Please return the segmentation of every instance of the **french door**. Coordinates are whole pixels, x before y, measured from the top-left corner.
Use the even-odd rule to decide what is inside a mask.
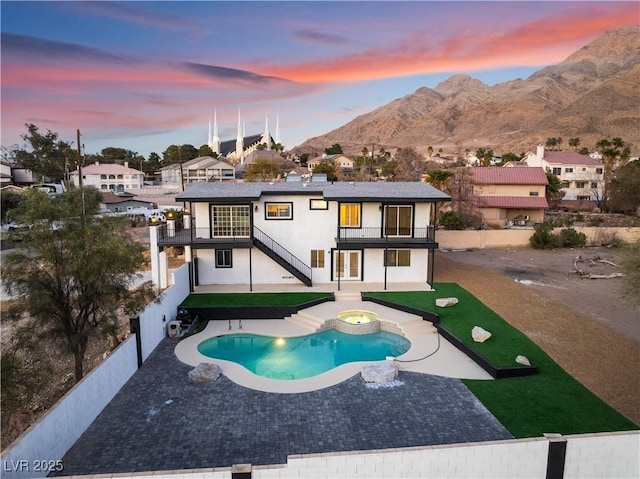
[[[340,251],[334,250],[334,279],[351,280],[361,280],[361,259],[362,251],[358,250],[342,250]]]

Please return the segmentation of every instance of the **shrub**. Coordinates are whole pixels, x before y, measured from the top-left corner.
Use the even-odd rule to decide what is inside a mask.
[[[465,229],[470,226],[469,222],[464,219],[464,218],[453,211],[446,211],[440,213],[439,218],[439,224],[447,230],[461,230]]]
[[[529,241],[531,246],[536,249],[548,249],[555,248],[557,244],[557,238],[552,232],[554,225],[550,223],[545,222],[535,226],[533,235],[530,237]]]
[[[587,238],[585,234],[577,231],[573,228],[564,228],[556,235],[557,241],[557,247],[582,247],[586,246]]]

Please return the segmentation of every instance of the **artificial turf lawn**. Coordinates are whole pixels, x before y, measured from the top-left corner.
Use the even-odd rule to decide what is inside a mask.
[[[303,304],[318,299],[331,296],[331,293],[310,293],[210,293],[190,294],[179,307],[240,307],[277,306],[293,306]]]
[[[523,377],[494,380],[462,380],[467,387],[516,438],[537,437],[545,433],[574,434],[638,429],[637,425],[609,406],[566,372],[538,346],[468,292],[456,284],[446,283],[435,283],[433,292],[383,292],[366,294],[399,304],[438,313],[440,317],[440,325],[474,348],[497,366],[517,366],[514,359],[518,355],[525,355],[538,370],[538,374]],[[493,334],[486,343],[475,343],[471,338],[471,330],[477,324]],[[435,299],[456,296],[460,301],[455,307],[435,308]]]

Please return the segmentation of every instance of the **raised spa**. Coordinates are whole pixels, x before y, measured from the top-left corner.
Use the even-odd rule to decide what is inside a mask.
[[[378,315],[374,312],[363,310],[348,310],[339,313],[337,320],[335,323],[335,328],[339,331],[350,334],[368,334],[380,331],[380,323],[378,320]]]

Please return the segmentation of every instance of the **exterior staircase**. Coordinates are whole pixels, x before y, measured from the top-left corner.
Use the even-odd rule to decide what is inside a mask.
[[[285,248],[258,228],[254,226],[253,243],[257,248],[293,275],[308,287],[312,286],[312,272],[311,268]]]

